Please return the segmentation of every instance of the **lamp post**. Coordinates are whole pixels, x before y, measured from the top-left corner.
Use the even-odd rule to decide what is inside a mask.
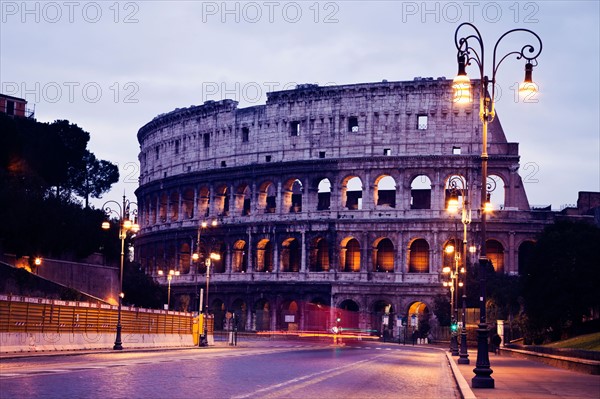
[[[170,310],[170,304],[171,286],[171,282],[174,276],[179,276],[181,272],[173,270],[169,270],[169,272],[167,275],[168,287],[168,291],[167,310]],[[158,275],[161,276],[164,274],[162,270],[158,270]]]
[[[455,215],[458,211],[458,193],[460,193],[462,199],[461,222],[463,226],[463,238],[461,250],[462,264],[462,271],[466,274],[463,279],[461,320],[462,324],[460,335],[461,336],[460,345],[460,357],[457,362],[460,364],[470,364],[468,355],[466,321],[466,302],[467,248],[468,241],[467,236],[467,226],[472,222],[469,198],[469,193],[466,180],[459,176],[453,176],[449,181],[449,188],[452,190],[451,195],[451,199],[448,204],[448,212]]]
[[[458,289],[463,286],[463,282],[460,279],[460,273],[465,271],[459,267],[460,261],[460,257],[458,254],[458,249],[455,241],[454,244],[446,246],[445,251],[448,254],[453,254],[453,267],[447,266],[443,267],[442,272],[448,275],[448,280],[443,281],[443,287],[449,287],[451,296],[451,328],[450,351],[454,357],[459,355],[457,336],[455,328],[457,319],[456,305],[458,297]],[[455,299],[455,294],[456,296],[456,302]]]
[[[471,102],[471,89],[470,80],[466,73],[466,67],[473,62],[478,66],[480,80],[479,95],[480,108],[479,112],[482,123],[482,149],[481,160],[482,164],[481,181],[481,245],[479,262],[480,268],[480,322],[478,328],[478,346],[476,366],[474,370],[475,375],[472,379],[472,388],[494,388],[494,380],[491,376],[492,372],[490,365],[488,351],[488,333],[486,319],[486,294],[485,290],[486,280],[485,271],[489,262],[486,253],[486,216],[484,205],[488,201],[487,182],[487,165],[488,161],[487,142],[488,124],[493,121],[495,115],[496,73],[501,63],[509,56],[515,55],[517,60],[522,59],[526,60],[524,81],[519,87],[519,93],[524,94],[531,94],[537,92],[537,87],[532,80],[532,71],[542,50],[542,42],[539,36],[531,30],[519,28],[510,30],[501,35],[494,45],[492,64],[492,72],[491,79],[484,73],[485,65],[485,53],[483,40],[479,31],[473,24],[466,22],[459,25],[455,32],[455,44],[457,51],[458,73],[453,82],[454,96],[454,102],[458,104],[466,104]],[[500,57],[497,53],[499,43],[507,36],[515,33],[522,33],[537,39],[536,45],[526,44],[518,50],[509,52]],[[459,38],[460,30],[468,30],[468,34]],[[491,97],[488,90],[491,83]]]
[[[203,221],[199,224],[197,232],[196,249],[194,253],[192,255],[192,259],[195,263],[196,262],[201,259],[200,258],[200,253],[201,235],[202,229],[208,228],[209,224],[207,221]],[[213,220],[210,224],[211,227],[216,227],[218,223],[217,220]],[[199,311],[200,313],[200,308]]]
[[[205,262],[206,266],[206,294],[205,292],[206,298],[204,308],[203,338],[200,341],[200,346],[208,346],[208,328],[207,323],[208,325],[209,303],[208,305],[209,297],[209,290],[210,272],[210,268],[212,260],[220,260],[221,256],[216,253],[210,253]]]
[[[113,214],[117,216],[119,220],[119,238],[121,241],[120,266],[120,286],[118,305],[118,316],[116,330],[116,337],[113,350],[122,350],[121,329],[122,331],[121,317],[122,300],[124,296],[123,289],[124,250],[125,247],[124,242],[129,230],[136,234],[139,230],[139,226],[137,223],[137,203],[131,202],[123,195],[122,205],[113,200],[105,202],[102,207],[107,216]],[[110,229],[110,224],[107,220],[102,223],[102,228],[106,230]],[[135,205],[136,209],[131,210],[131,205]],[[133,220],[129,220],[131,216]]]

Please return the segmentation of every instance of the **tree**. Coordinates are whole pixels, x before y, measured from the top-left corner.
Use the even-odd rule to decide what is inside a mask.
[[[138,262],[127,262],[124,267],[123,284],[123,292],[125,293],[124,302],[139,307],[160,309],[165,302],[166,294],[165,289],[158,284],[150,276],[146,275]]]
[[[86,150],[82,163],[79,168],[73,168],[71,172],[70,184],[76,194],[84,199],[85,203],[85,208],[89,208],[89,197],[100,198],[102,194],[110,190],[111,186],[118,181],[119,177],[118,167],[110,162],[103,160],[98,160],[93,153]]]
[[[101,210],[83,209],[72,194],[77,186],[73,184],[72,176],[95,158],[86,148],[90,135],[75,124],[62,120],[49,124],[26,118],[12,118],[0,113],[0,200],[0,248],[18,256],[35,255],[62,257],[84,257],[100,249],[103,237],[99,227],[105,216]],[[94,177],[87,179],[88,184],[99,185],[88,192],[93,196],[107,190],[115,179],[115,166],[105,161],[97,160],[90,163],[100,165],[92,168]]]
[[[538,341],[554,341],[577,331],[586,316],[600,308],[600,296],[597,292],[600,282],[600,229],[595,226],[580,222],[560,221],[547,227],[541,235],[534,249],[533,258],[527,270],[525,271],[523,293],[526,316],[526,327],[531,337]]]

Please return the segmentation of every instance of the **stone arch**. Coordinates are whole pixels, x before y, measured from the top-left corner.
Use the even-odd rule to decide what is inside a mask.
[[[186,219],[192,219],[194,216],[194,190],[191,188],[185,188],[182,193],[182,207],[183,217]]]
[[[230,206],[230,191],[227,185],[223,184],[218,186],[215,192],[215,204],[217,215],[222,216],[229,216]]]
[[[216,298],[217,299],[210,300],[209,313],[213,315],[214,319],[214,330],[222,330],[224,325],[225,315],[225,306],[224,302],[220,299]]]
[[[298,331],[300,312],[298,303],[294,300],[288,300],[281,303],[279,315],[277,319],[278,325],[278,329],[286,331]]]
[[[503,177],[497,174],[490,174],[487,178],[487,186],[486,188],[489,194],[489,200],[492,206],[492,210],[503,210],[506,202],[506,194],[505,189],[506,183]]]
[[[297,178],[292,178],[287,180],[283,186],[283,202],[282,207],[290,213],[298,213],[302,211],[302,202],[304,189],[301,181]]]
[[[518,252],[518,271],[519,275],[527,275],[530,265],[533,260],[534,252],[536,243],[532,240],[525,240],[519,245]]]
[[[248,253],[247,244],[245,240],[239,240],[234,243],[233,248],[232,267],[232,271],[236,273],[245,273],[247,270],[248,260],[248,256],[247,251]]]
[[[252,329],[256,331],[267,331],[271,329],[271,315],[270,310],[271,306],[268,300],[264,299],[259,299],[261,300],[257,301],[254,307],[254,319]]]
[[[334,317],[339,317],[341,320],[339,326],[344,330],[358,330],[359,326],[360,316],[360,307],[355,301],[350,299],[346,299],[341,302],[336,310],[336,314]]]
[[[384,337],[384,340],[391,337],[394,326],[394,309],[391,301],[379,299],[373,303],[371,309],[371,328],[377,331],[378,335]]]
[[[201,187],[198,192],[198,196],[197,203],[198,208],[199,218],[208,217],[210,212],[210,189],[207,187]]]
[[[299,242],[296,238],[288,238],[282,242],[282,246],[280,260],[280,270],[283,272],[300,272],[301,254],[301,250]]]
[[[162,192],[159,198],[159,220],[162,224],[163,223],[167,221],[167,215],[168,197],[167,193]]]
[[[237,300],[233,300],[231,312],[235,314],[235,318],[237,322],[238,331],[245,331],[247,323],[247,306],[244,300],[240,298],[235,299]]]
[[[319,181],[317,188],[318,202],[317,206],[317,210],[329,210],[331,203],[331,191],[332,189],[331,182],[328,178],[324,178]]]
[[[378,272],[394,272],[395,247],[392,242],[389,238],[384,237],[378,239],[374,242],[373,257],[373,271]]]
[[[431,201],[432,185],[431,180],[426,174],[422,174],[415,177],[411,180],[411,188],[410,209],[431,209]]]
[[[330,307],[326,304],[329,303],[320,297],[316,297],[305,304],[305,309],[304,313],[305,317],[304,324],[304,329],[310,331],[326,331],[328,328],[329,322],[328,324],[330,309]]]
[[[227,252],[225,243],[221,242],[216,242],[210,251],[218,254],[220,258],[211,260],[212,268],[214,273],[225,273],[225,269]]]
[[[179,270],[181,274],[190,274],[191,256],[191,249],[189,243],[182,243],[179,248]]]
[[[311,243],[309,257],[309,271],[314,272],[325,272],[329,271],[330,267],[330,261],[329,244],[325,238],[321,237],[316,237]]]
[[[340,254],[340,271],[345,272],[360,272],[361,257],[360,250],[360,244],[356,238],[352,237],[348,237],[342,240]]]
[[[493,239],[488,239],[486,242],[486,254],[487,258],[491,261],[495,271],[499,273],[504,273],[504,247],[500,241]]]
[[[258,201],[257,208],[260,212],[267,213],[276,213],[276,198],[277,194],[275,184],[271,181],[266,181],[261,183],[258,190]]]
[[[236,188],[235,193],[235,205],[234,203],[235,210],[235,214],[243,216],[248,216],[251,212],[251,199],[252,195],[250,187],[248,184],[242,183]]]
[[[178,191],[172,191],[169,197],[170,221],[177,221],[179,217],[179,200],[180,196]]]
[[[407,310],[407,326],[408,330],[412,332],[417,332],[418,336],[424,337],[429,332],[430,326],[429,322],[430,318],[430,311],[428,306],[426,303],[419,301],[413,301],[409,306]]]
[[[361,179],[357,176],[352,175],[345,178],[342,182],[341,188],[341,192],[342,208],[350,210],[358,210],[362,209],[362,202],[363,184]]]
[[[273,272],[273,268],[274,256],[273,246],[272,242],[268,239],[261,239],[257,245],[256,272],[264,272],[268,273]]]
[[[424,239],[420,238],[412,241],[409,247],[409,273],[429,273],[430,267],[429,254],[430,248],[428,242]]]
[[[385,174],[376,178],[374,186],[374,190],[373,194],[374,202],[377,206],[385,208],[396,208],[396,182],[394,178],[389,175]]]

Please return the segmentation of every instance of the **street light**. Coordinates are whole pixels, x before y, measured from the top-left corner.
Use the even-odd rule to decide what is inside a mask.
[[[486,319],[486,294],[485,290],[486,280],[485,271],[489,262],[486,252],[486,213],[483,205],[488,201],[487,182],[487,164],[488,160],[487,143],[488,124],[493,121],[495,114],[496,74],[500,65],[508,56],[515,55],[517,59],[523,59],[527,61],[525,67],[525,80],[522,85],[523,90],[519,93],[533,93],[537,88],[532,80],[532,71],[542,50],[542,42],[539,36],[531,30],[519,28],[510,30],[501,35],[494,45],[492,64],[492,72],[491,79],[484,73],[485,65],[485,54],[483,40],[479,31],[473,24],[466,22],[459,25],[455,32],[455,45],[457,49],[458,74],[453,82],[454,96],[454,102],[458,104],[466,104],[472,102],[470,80],[466,73],[466,67],[473,62],[478,66],[480,81],[479,93],[480,107],[480,118],[482,122],[482,152],[481,159],[482,163],[481,190],[481,220],[480,279],[481,292],[480,299],[480,322],[478,328],[478,346],[476,366],[472,383],[472,388],[494,388],[494,380],[491,376],[492,372],[490,365],[488,351],[488,335]],[[507,35],[518,32],[533,36],[537,41],[538,48],[530,44],[526,44],[518,50],[509,52],[500,58],[497,54],[499,44]],[[474,31],[459,38],[459,32],[463,28]],[[491,82],[491,97],[488,89]]]
[[[210,272],[211,260],[220,260],[221,256],[216,253],[210,253],[205,262],[206,266],[206,299],[204,307],[204,319],[203,338],[200,342],[200,346],[208,346],[208,328],[207,324],[209,311],[209,303],[208,305],[209,297],[209,290]]]
[[[124,248],[124,242],[129,230],[136,234],[139,230],[139,226],[137,223],[137,203],[131,202],[123,195],[122,205],[113,200],[105,202],[102,207],[107,215],[113,214],[117,216],[119,220],[119,238],[121,241],[120,268],[120,287],[118,305],[118,317],[116,329],[116,337],[113,350],[122,350],[121,329],[122,331],[121,320],[121,316],[122,300],[124,296],[123,289]],[[110,229],[110,224],[107,220],[102,223],[102,228],[106,230]],[[135,205],[136,209],[131,210],[131,205]],[[114,209],[109,206],[116,206]],[[133,220],[130,220],[131,216]]]
[[[463,281],[460,280],[460,274],[464,272],[464,268],[460,269],[460,258],[456,244],[455,242],[454,245],[450,244],[446,246],[444,250],[448,254],[453,254],[453,267],[447,266],[443,267],[442,272],[447,275],[448,280],[443,280],[443,286],[450,288],[451,300],[451,328],[450,351],[454,357],[459,355],[459,353],[456,332],[456,323],[457,319],[456,314],[456,308],[455,295],[458,296],[458,289],[463,286]]]
[[[170,310],[170,304],[171,286],[171,282],[174,276],[178,276],[180,275],[180,271],[170,270],[168,274],[167,273],[168,289],[168,297],[167,310]],[[158,270],[158,275],[161,276],[165,273],[161,270]]]
[[[461,221],[463,226],[462,259],[462,269],[465,273],[465,278],[463,278],[462,303],[462,322],[460,348],[460,357],[457,362],[460,364],[470,364],[468,355],[466,321],[466,292],[467,252],[467,226],[472,222],[469,198],[469,193],[466,180],[459,176],[452,176],[449,181],[449,188],[451,189],[450,200],[448,204],[448,212],[452,214],[458,213],[458,194],[460,193],[462,200]]]
[[[200,247],[201,231],[209,226],[208,222],[206,221],[202,221],[199,225],[198,227],[196,245],[196,249],[194,253],[192,255],[192,260],[195,262],[199,260],[200,258]],[[218,223],[217,220],[213,220],[210,224],[211,227],[216,227]]]

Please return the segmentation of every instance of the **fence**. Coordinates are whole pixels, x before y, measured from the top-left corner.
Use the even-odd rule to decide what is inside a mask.
[[[75,336],[82,337],[82,342],[97,342],[101,337],[115,334],[118,316],[118,307],[113,305],[12,296],[0,295],[0,333],[3,337],[22,335],[41,337],[39,341],[52,341],[51,337],[71,337]],[[190,313],[134,308],[122,306],[121,319],[123,341],[137,342],[139,337],[174,336],[191,336],[194,320]]]

